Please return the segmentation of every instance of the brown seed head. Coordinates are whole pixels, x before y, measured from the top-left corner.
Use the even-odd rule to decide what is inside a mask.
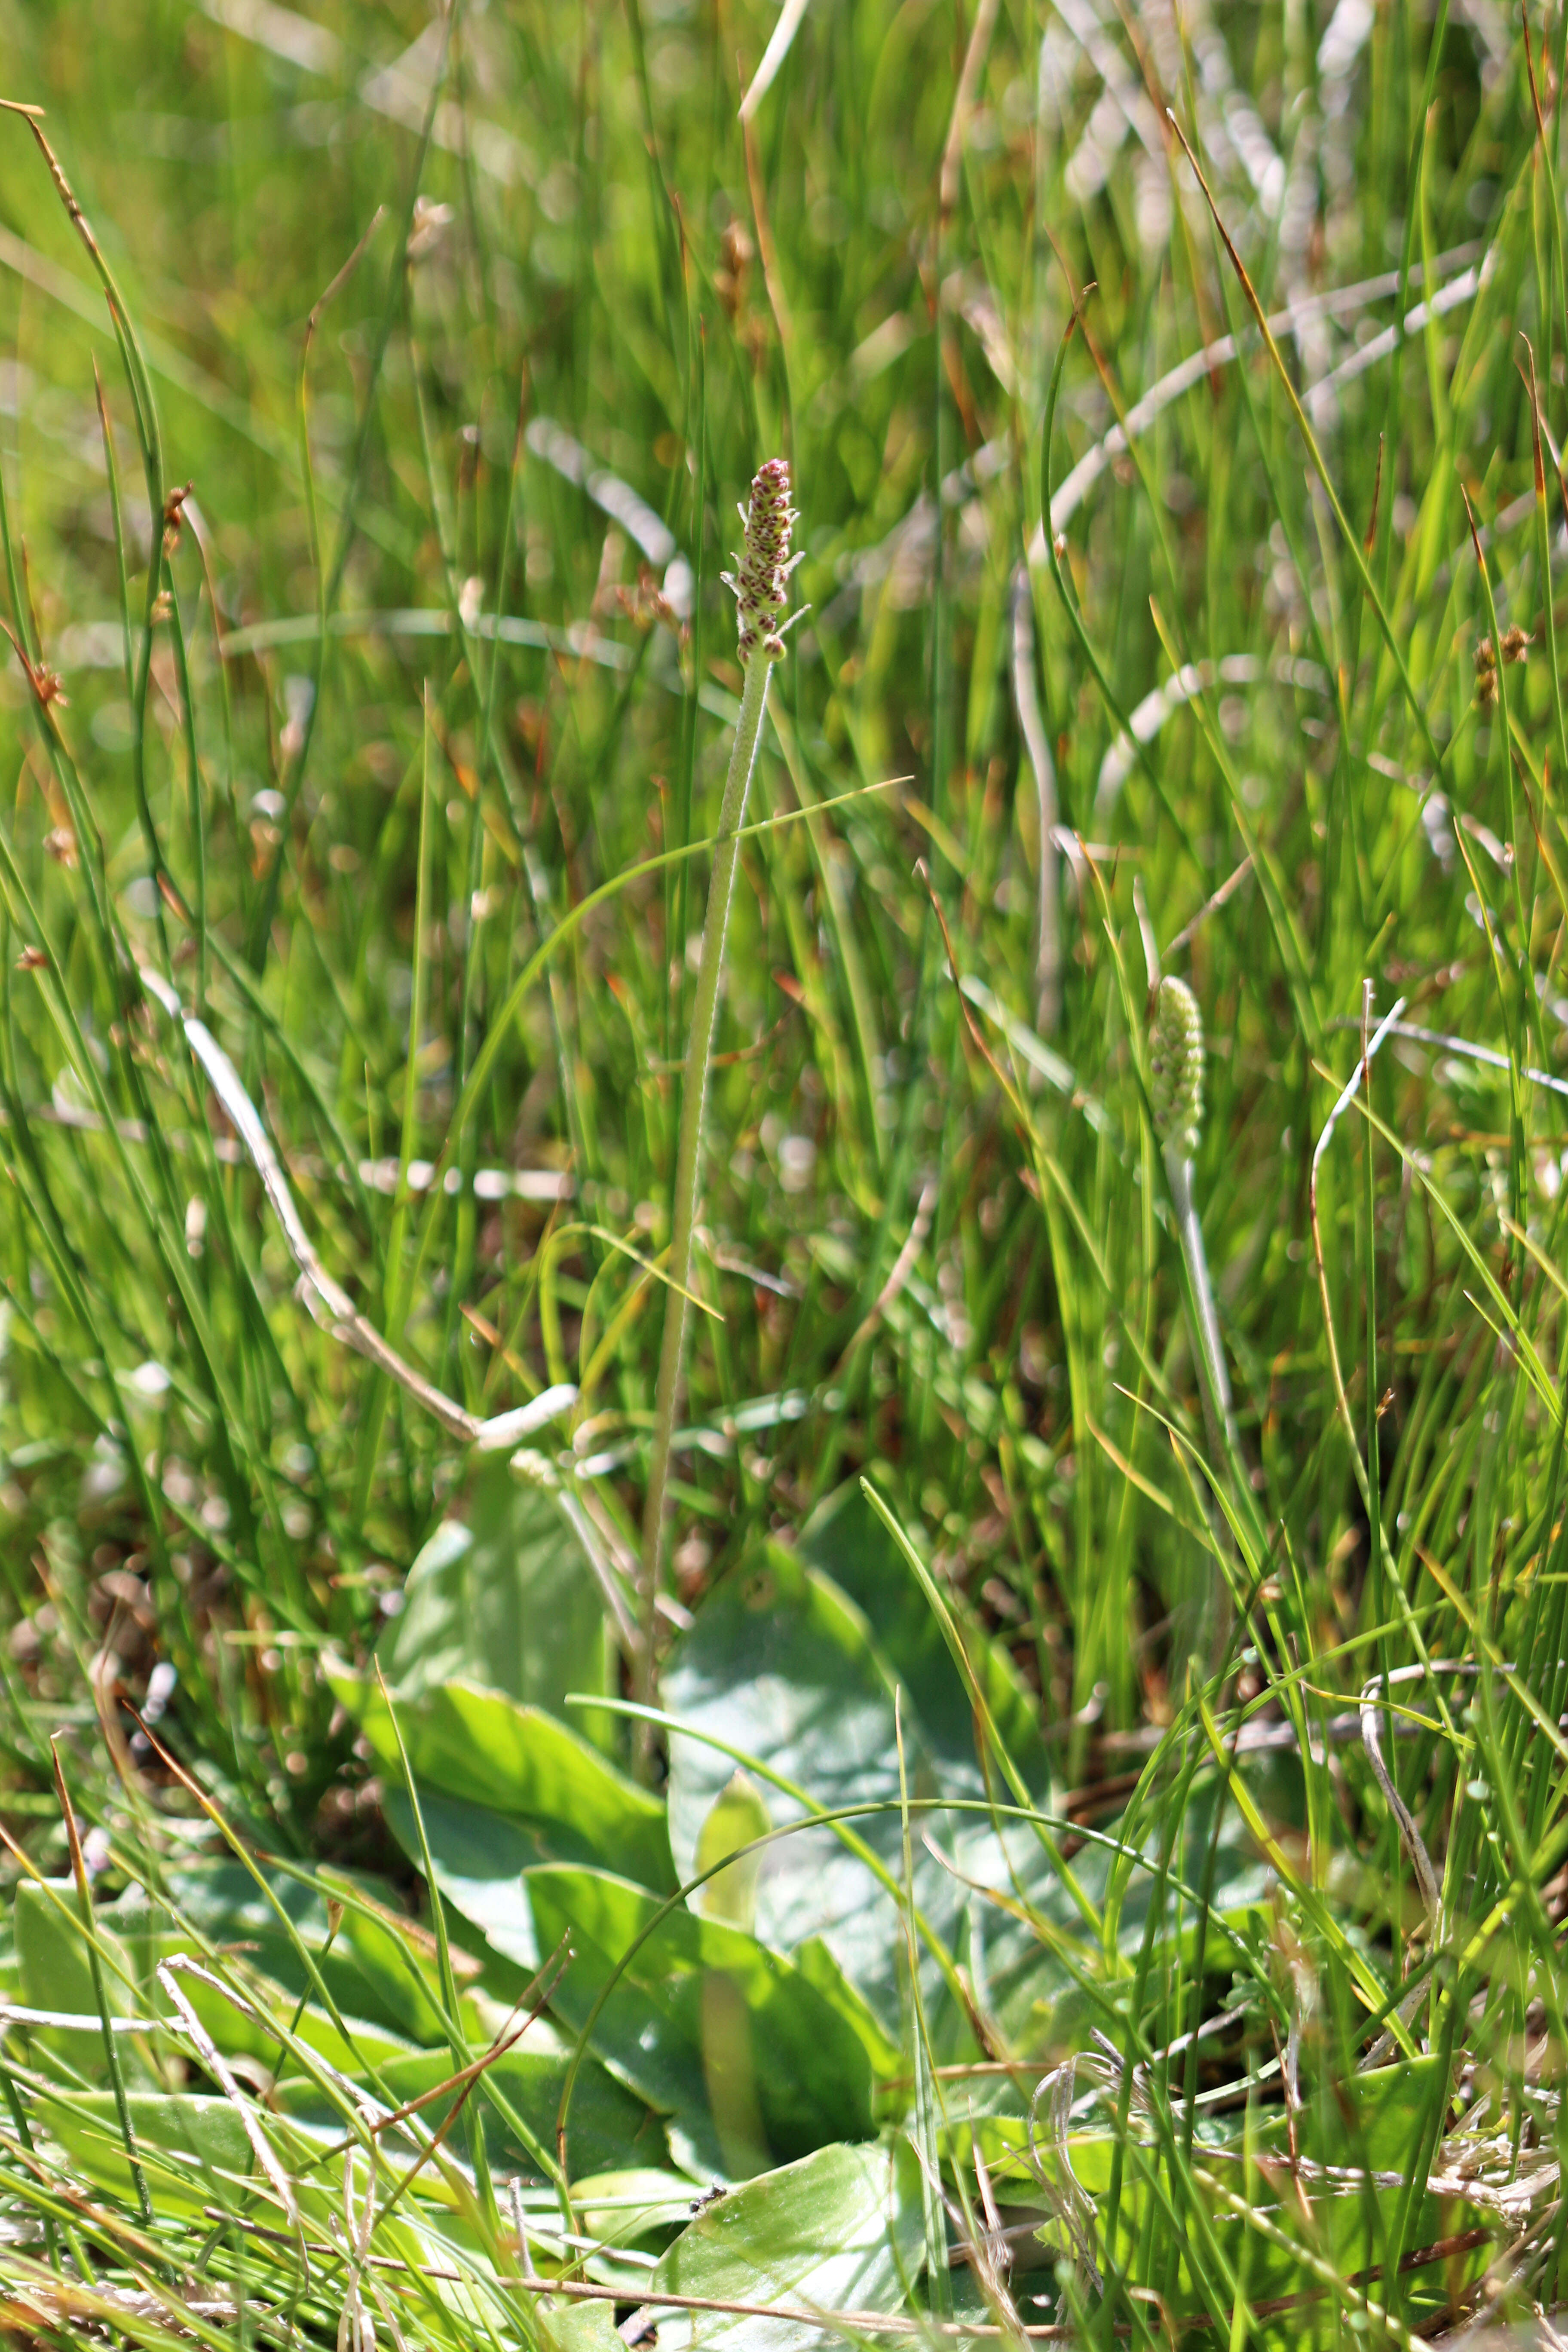
[[[1473,651],[1473,658],[1476,679],[1476,703],[1483,713],[1492,710],[1498,698],[1496,653],[1490,637],[1482,637],[1476,642]]]
[[[732,322],[737,322],[744,305],[746,284],[753,251],[752,240],[739,220],[732,216],[723,230],[721,241],[721,266],[715,275],[715,287],[724,310]]]
[[[166,500],[163,511],[163,553],[166,559],[172,558],[179,545],[184,520],[184,506],[194,488],[194,482],[188,481],[184,487],[174,489]]]
[[[781,657],[784,647],[776,623],[788,597],[787,579],[800,558],[790,554],[791,534],[799,515],[789,505],[790,478],[787,460],[777,458],[767,461],[756,473],[744,517],[745,537],[736,572],[721,575],[736,597],[740,654],[746,663],[760,650],[769,660]]]

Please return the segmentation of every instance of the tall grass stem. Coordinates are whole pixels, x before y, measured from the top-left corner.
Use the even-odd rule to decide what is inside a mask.
[[[1191,1294],[1198,1346],[1202,1395],[1210,1445],[1217,1459],[1230,1463],[1237,1447],[1231,1391],[1203,1235],[1193,1192],[1194,1163],[1173,1141],[1164,1145],[1164,1164]]]
[[[741,706],[721,808],[684,1067],[664,1323],[656,1393],[654,1430],[643,1525],[641,1650],[637,1667],[639,1696],[649,1704],[653,1689],[658,1586],[671,1445],[685,1368],[692,1244],[700,1191],[700,1166],[708,1081],[739,845],[761,734],[773,656],[759,645],[745,667]]]

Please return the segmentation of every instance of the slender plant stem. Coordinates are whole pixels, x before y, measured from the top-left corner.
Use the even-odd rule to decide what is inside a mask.
[[[637,1663],[637,1689],[644,1704],[652,1702],[658,1600],[670,1450],[685,1368],[692,1239],[700,1202],[701,1150],[708,1080],[739,844],[761,732],[773,657],[761,645],[745,665],[742,702],[720,814],[685,1064],[662,1340],[643,1530],[641,1652]]]
[[[1237,1494],[1241,1494],[1246,1473],[1240,1460],[1230,1386],[1202,1231],[1193,1192],[1193,1163],[1173,1140],[1164,1146],[1163,1158],[1187,1277],[1198,1347],[1200,1386],[1209,1447],[1216,1474],[1223,1464]],[[1191,1654],[1201,1674],[1213,1670],[1226,1637],[1229,1622],[1226,1578],[1216,1559],[1206,1580],[1205,1594],[1194,1622]],[[1208,1511],[1216,1544],[1228,1550],[1231,1539],[1221,1513],[1211,1505]]]
[[[1169,1186],[1192,1297],[1199,1346],[1202,1395],[1210,1444],[1218,1460],[1229,1465],[1236,1444],[1231,1392],[1202,1232],[1193,1193],[1193,1162],[1172,1142],[1163,1149]]]

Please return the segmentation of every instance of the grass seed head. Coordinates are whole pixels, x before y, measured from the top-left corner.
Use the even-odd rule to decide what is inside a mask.
[[[722,266],[715,274],[714,283],[721,303],[732,323],[738,323],[744,308],[747,278],[754,250],[752,241],[740,221],[732,217],[725,226],[721,242]]]
[[[800,558],[790,553],[791,533],[799,515],[789,504],[790,482],[788,461],[781,457],[766,461],[753,478],[749,503],[742,515],[745,532],[743,549],[736,558],[738,572],[721,575],[736,597],[740,654],[746,663],[760,650],[768,659],[779,659],[784,653],[783,634],[775,625],[787,599],[787,581]]]
[[[1196,1150],[1202,1121],[1205,1044],[1201,1013],[1191,988],[1180,979],[1164,977],[1159,984],[1150,1031],[1151,1084],[1155,1127],[1162,1144],[1173,1146],[1184,1158],[1192,1159]]]
[[[1496,702],[1498,694],[1496,652],[1489,635],[1477,640],[1473,654],[1476,680],[1476,701],[1482,713],[1491,710]]]
[[[184,508],[194,488],[194,482],[188,480],[184,486],[174,489],[166,499],[163,509],[163,553],[165,559],[172,559],[179,546],[185,519]]]

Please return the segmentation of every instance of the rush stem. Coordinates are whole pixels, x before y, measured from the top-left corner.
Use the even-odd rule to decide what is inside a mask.
[[[653,1704],[659,1591],[671,1444],[685,1375],[693,1236],[700,1205],[702,1145],[707,1090],[738,852],[738,835],[743,820],[760,740],[772,659],[760,646],[745,666],[741,706],[720,814],[685,1062],[663,1328],[643,1528],[641,1574],[641,1639],[637,1668],[638,1697]]]

